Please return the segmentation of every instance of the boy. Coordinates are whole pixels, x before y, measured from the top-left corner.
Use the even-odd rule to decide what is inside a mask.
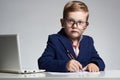
[[[65,72],[69,72],[84,71],[94,72],[103,71],[105,67],[104,61],[101,58],[98,54],[94,47],[94,43],[92,38],[90,36],[82,35],[83,33],[86,29],[89,24],[88,22],[89,12],[88,8],[85,3],[84,3],[80,1],[70,1],[65,5],[63,13],[63,19],[61,19],[61,21],[62,29],[56,34],[49,35],[49,36],[46,49],[45,50],[41,57],[38,60],[38,64],[40,69],[44,69],[47,71]]]

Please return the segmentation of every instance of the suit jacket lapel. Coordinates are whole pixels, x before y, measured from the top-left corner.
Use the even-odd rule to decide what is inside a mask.
[[[74,56],[72,57],[76,58],[76,56],[72,47],[72,43],[66,36],[62,35],[60,35],[59,38],[59,40],[63,46],[64,48],[65,46],[66,51],[69,50],[69,52]]]

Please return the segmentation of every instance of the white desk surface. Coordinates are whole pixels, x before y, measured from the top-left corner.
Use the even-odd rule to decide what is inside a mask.
[[[120,70],[105,70],[107,71],[102,71],[98,73],[90,73],[90,72],[81,74],[71,73],[63,74],[65,73],[59,73],[61,74],[56,73],[56,74],[48,72],[37,73],[31,74],[19,74],[5,73],[0,73],[0,80],[15,80],[13,79],[18,80],[32,80],[30,79],[34,80],[32,79],[39,80],[57,80],[55,79],[59,80],[63,79],[64,80],[74,80],[72,79],[77,80],[110,80],[112,77],[112,80],[120,80]]]

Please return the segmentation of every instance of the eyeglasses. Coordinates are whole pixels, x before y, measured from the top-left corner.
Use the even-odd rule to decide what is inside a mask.
[[[64,19],[68,24],[73,26],[75,24],[79,27],[80,26],[84,26],[90,24],[88,22],[84,21],[76,21],[72,19],[66,18]]]

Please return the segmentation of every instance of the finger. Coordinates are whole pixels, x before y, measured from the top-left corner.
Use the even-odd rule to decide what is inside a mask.
[[[69,71],[74,72],[75,70],[75,68],[74,67],[70,67]]]
[[[81,63],[75,60],[70,60],[67,67],[69,71],[78,71],[82,70],[82,65],[80,64]]]
[[[72,70],[73,71],[77,71],[78,69],[76,65],[74,64],[71,66]]]
[[[77,68],[78,70],[82,70],[82,64],[81,66],[80,62],[76,61]]]
[[[69,71],[78,71],[79,68],[75,60],[71,60],[71,62],[70,60],[67,66],[67,67]]]
[[[100,69],[96,66],[95,66],[93,67],[92,68],[92,72],[98,72],[99,70]]]
[[[79,65],[79,70],[82,70],[82,66],[79,62],[78,67]]]
[[[97,67],[95,67],[95,71],[93,72],[98,72],[99,70],[99,68]]]
[[[76,61],[74,61],[73,66],[75,70],[75,71],[79,71],[81,67],[80,63]]]
[[[96,67],[91,67],[89,71],[92,72],[98,72],[100,70]]]

